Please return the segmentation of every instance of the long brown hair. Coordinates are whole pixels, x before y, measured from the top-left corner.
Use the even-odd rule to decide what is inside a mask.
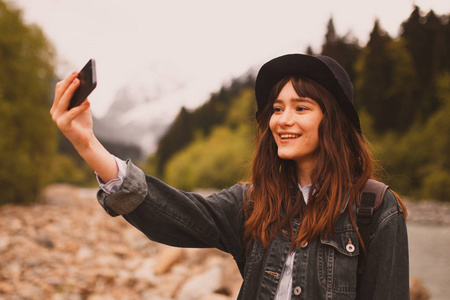
[[[359,133],[345,116],[334,97],[327,90],[317,83],[306,78],[286,77],[273,87],[268,103],[258,118],[258,130],[256,136],[256,148],[252,165],[252,184],[247,192],[244,210],[246,216],[245,231],[245,239],[259,239],[266,248],[279,231],[285,229],[291,238],[293,247],[322,235],[326,236],[334,234],[334,224],[345,207],[349,207],[351,222],[357,231],[353,216],[352,209],[359,191],[367,180],[373,177],[374,169],[374,162],[361,133]],[[272,104],[282,89],[290,80],[296,92],[300,97],[307,97],[315,100],[321,108],[324,116],[319,126],[319,146],[315,153],[318,162],[311,173],[312,188],[309,197],[308,205],[305,205],[302,194],[299,190],[295,162],[291,160],[284,160],[278,157],[276,144],[269,126],[270,118],[273,112]],[[295,237],[293,236],[292,219],[296,216],[300,216],[302,222]]]

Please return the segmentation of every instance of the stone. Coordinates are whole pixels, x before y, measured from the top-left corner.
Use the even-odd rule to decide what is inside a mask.
[[[52,241],[49,237],[45,236],[36,236],[35,238],[34,236],[34,241],[38,244],[46,248],[50,249],[54,248],[54,245]]]
[[[184,257],[185,251],[183,250],[185,249],[166,246],[162,246],[159,254],[158,255],[157,261],[155,266],[154,267],[154,273],[155,275],[159,275],[167,273],[172,267],[172,266],[181,261]]]
[[[221,294],[214,293],[214,294],[207,295],[200,298],[198,299],[201,300],[227,300],[234,299],[236,298],[231,298],[225,295]]]
[[[200,274],[194,276],[187,280],[177,293],[177,300],[195,300],[212,294],[221,287],[222,281],[222,270],[218,265]]]
[[[430,295],[428,291],[425,287],[423,283],[420,278],[414,277],[413,276],[410,280],[410,299],[413,300],[428,300],[430,299]]]

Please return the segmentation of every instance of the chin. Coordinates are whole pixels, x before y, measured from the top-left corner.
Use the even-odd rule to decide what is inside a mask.
[[[287,153],[282,153],[278,152],[278,155],[280,159],[289,160],[293,160],[296,158],[292,155]]]

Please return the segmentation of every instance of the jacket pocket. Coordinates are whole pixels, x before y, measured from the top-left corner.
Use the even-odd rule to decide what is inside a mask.
[[[331,299],[340,299],[339,294],[345,299],[349,296],[354,297],[356,293],[357,270],[359,250],[359,241],[355,230],[353,228],[336,232],[335,236],[326,238],[321,238],[318,253],[318,277],[320,285],[325,289],[328,295],[330,294],[337,295]]]

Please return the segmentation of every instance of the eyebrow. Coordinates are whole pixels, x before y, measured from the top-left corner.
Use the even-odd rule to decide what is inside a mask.
[[[304,102],[312,104],[314,104],[315,101],[309,98],[304,97],[301,97],[297,98],[290,98],[289,101],[296,102]],[[280,103],[284,102],[283,100],[276,98],[278,99],[275,99],[273,103],[275,104],[276,103]]]

